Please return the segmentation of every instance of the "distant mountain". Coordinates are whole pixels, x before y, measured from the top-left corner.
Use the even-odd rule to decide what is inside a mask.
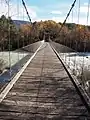
[[[31,22],[19,20],[13,20],[14,24],[18,27],[21,25],[25,24],[29,24]]]

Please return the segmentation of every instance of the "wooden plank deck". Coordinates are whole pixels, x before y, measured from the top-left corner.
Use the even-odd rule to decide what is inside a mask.
[[[75,89],[75,88],[59,60],[48,43],[44,43],[44,44],[41,49],[36,55],[31,62],[27,67],[16,83],[15,83],[13,87],[0,104],[0,120],[90,120],[90,117],[88,112],[87,111]]]

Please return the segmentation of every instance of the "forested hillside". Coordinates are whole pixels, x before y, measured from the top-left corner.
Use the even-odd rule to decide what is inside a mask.
[[[14,24],[18,27],[19,27],[24,24],[29,24],[29,22],[27,21],[17,20],[13,20]]]
[[[14,22],[11,18],[6,18],[3,14],[0,19],[0,49],[3,50],[8,50],[10,47],[10,50],[14,50],[24,46],[32,43],[43,39],[43,38],[48,41],[50,39],[61,44],[63,44],[69,47],[74,49],[74,50],[90,52],[90,27],[85,26],[83,25],[79,25],[72,23],[68,23],[64,25],[62,29],[61,30],[62,23],[56,23],[56,22],[51,20],[45,21],[35,22],[31,24],[29,23],[22,24],[17,27]],[[10,46],[9,44],[10,42]]]

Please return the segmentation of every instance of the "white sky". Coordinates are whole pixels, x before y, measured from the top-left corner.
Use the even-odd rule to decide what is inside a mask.
[[[71,1],[71,4],[65,5],[63,6],[65,7],[58,5],[57,6],[51,5],[49,7],[49,4],[46,8],[48,9],[44,9],[37,7],[39,6],[35,6],[31,5],[31,6],[28,4],[27,8],[29,12],[30,16],[32,20],[33,21],[48,20],[48,19],[55,20],[57,22],[63,22],[66,16],[66,15],[68,12],[72,3]],[[12,19],[17,20],[28,20],[28,18],[22,4],[21,5],[21,1],[18,3],[14,2],[19,0],[13,0],[15,1],[10,0],[9,15],[10,17],[11,15]],[[80,14],[79,23],[81,24],[85,24],[89,24],[90,26],[90,16],[88,22],[88,23],[87,22],[87,15],[88,7],[88,3],[84,1],[81,5],[80,8]],[[78,23],[78,2],[73,10],[73,21],[72,18],[72,12],[68,19],[67,22],[71,22]],[[0,17],[3,14],[8,16],[8,6],[5,1],[6,0],[0,0]],[[62,11],[58,9],[61,9],[58,7],[62,7]],[[19,9],[18,7],[19,4]],[[66,7],[65,9],[63,8]]]

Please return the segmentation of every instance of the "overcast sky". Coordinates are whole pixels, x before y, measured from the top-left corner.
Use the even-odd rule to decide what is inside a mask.
[[[57,22],[63,22],[73,2],[73,0],[24,0],[27,6],[28,11],[32,20],[32,21],[49,20],[55,20]],[[10,0],[10,8],[9,8],[10,10],[9,15],[13,18],[11,19],[28,20],[28,18],[24,9],[23,8],[22,3],[21,1],[23,0]],[[80,16],[79,23],[82,24],[87,24],[87,16],[88,6],[87,8],[88,4],[88,0],[81,0],[80,11]],[[73,10],[73,16],[74,16],[72,20],[72,12],[68,19],[67,22],[71,22],[78,23],[78,6],[79,0],[77,0],[76,4]],[[4,14],[7,15],[8,9],[7,5],[5,1],[6,0],[0,0],[0,15]],[[90,24],[90,18],[89,16],[89,20],[88,24]],[[23,12],[24,10],[24,14]]]

